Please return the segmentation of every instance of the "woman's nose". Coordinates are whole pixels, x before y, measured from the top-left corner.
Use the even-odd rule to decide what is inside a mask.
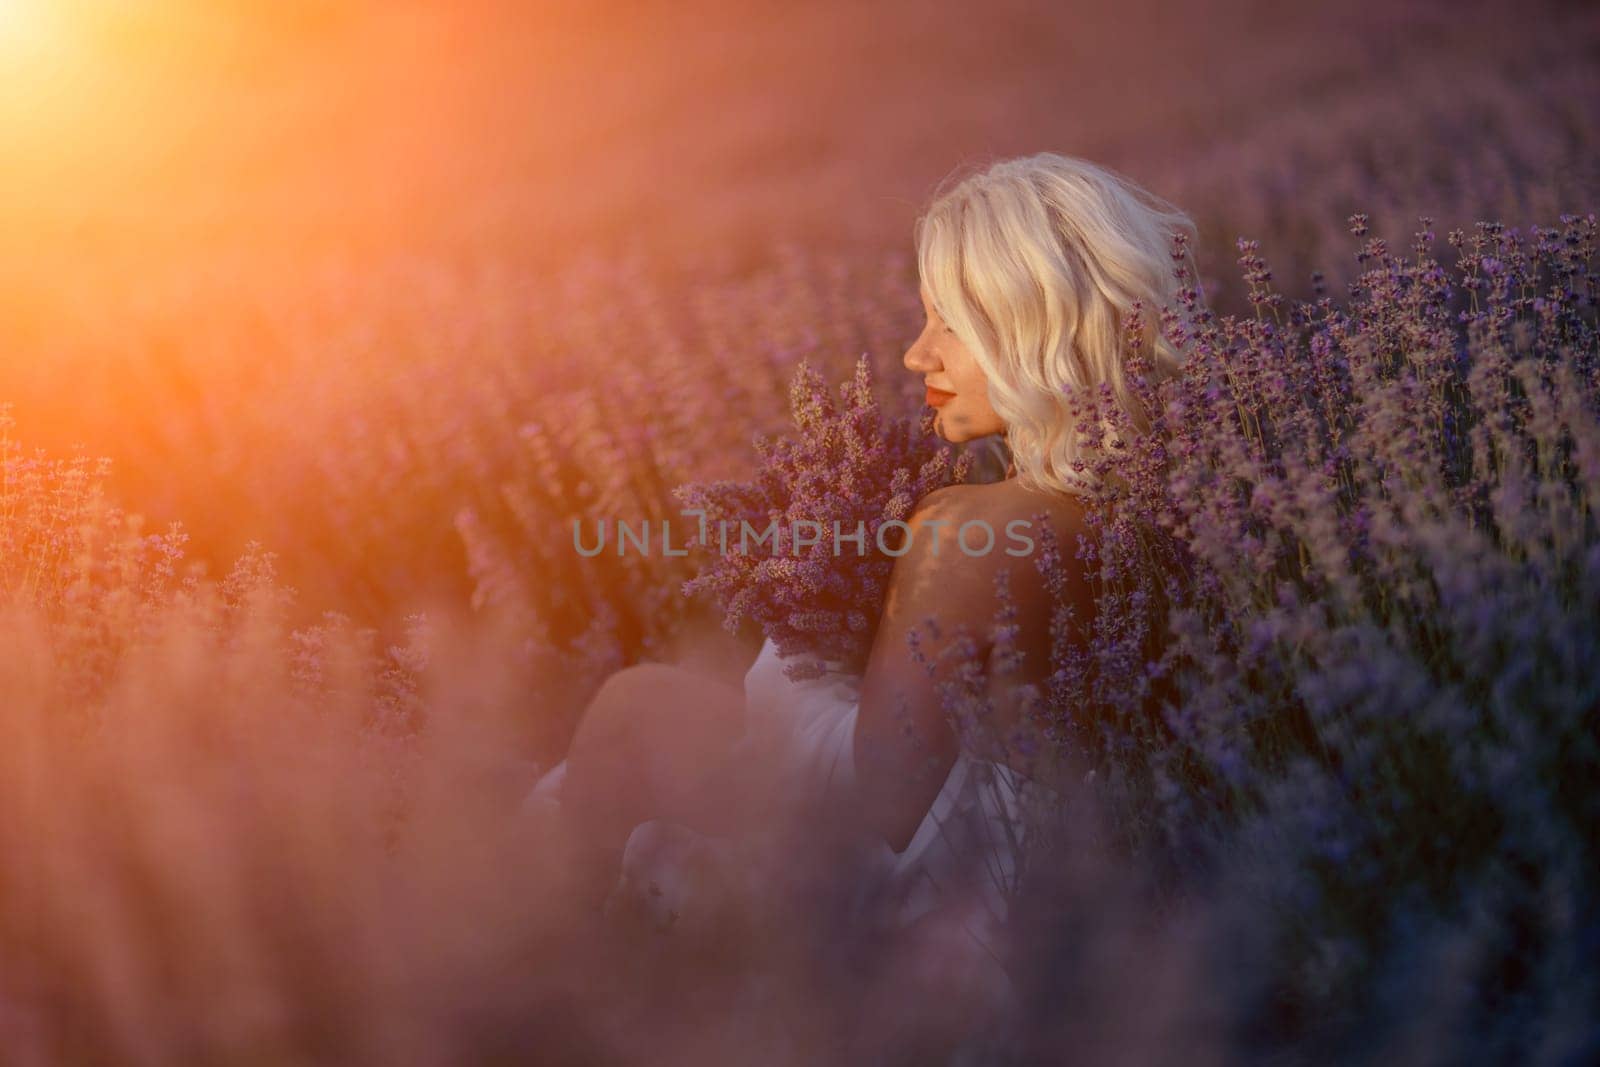
[[[919,340],[911,345],[903,355],[903,364],[907,369],[915,372],[924,373],[938,368],[938,361],[923,343]]]

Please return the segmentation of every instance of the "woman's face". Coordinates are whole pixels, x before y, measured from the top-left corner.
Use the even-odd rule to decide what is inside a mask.
[[[942,438],[955,444],[986,435],[1005,432],[1006,424],[990,405],[987,378],[972,353],[938,315],[924,286],[920,291],[926,317],[924,329],[903,356],[903,364],[910,370],[923,376],[927,392],[927,403],[936,409],[935,428]]]

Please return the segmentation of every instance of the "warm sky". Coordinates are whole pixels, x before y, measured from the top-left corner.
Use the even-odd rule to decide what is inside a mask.
[[[1499,120],[1472,97],[1497,83],[1488,68],[1523,62],[1540,77],[1564,67],[1551,57],[1598,35],[1579,5],[1552,5],[1548,14],[1497,2],[1288,6],[1264,0],[1216,0],[1199,8],[1160,0],[958,3],[951,0],[670,3],[660,0],[0,0],[0,213],[14,254],[21,236],[88,249],[132,241],[147,255],[161,246],[374,243],[394,247],[460,241],[526,246],[648,239],[674,248],[766,239],[783,230],[826,240],[900,239],[930,185],[962,162],[1047,148],[1086,155],[1125,169],[1162,192],[1199,197],[1296,180],[1279,173],[1291,156],[1308,168],[1429,151],[1427,138],[1459,139],[1458,120],[1491,127]],[[1376,147],[1352,152],[1344,130],[1365,125]]]

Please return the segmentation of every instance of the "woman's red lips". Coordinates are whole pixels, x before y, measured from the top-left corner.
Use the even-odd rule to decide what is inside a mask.
[[[956,394],[935,389],[931,387],[926,387],[926,403],[930,406],[939,407],[943,405],[953,398]]]

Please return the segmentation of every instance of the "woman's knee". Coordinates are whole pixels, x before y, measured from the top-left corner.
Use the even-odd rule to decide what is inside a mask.
[[[567,772],[562,787],[563,805],[591,825],[589,829],[610,835],[644,817],[650,802],[645,765],[649,762],[648,721],[651,717],[648,697],[652,686],[663,685],[662,664],[643,664],[622,669],[608,677],[595,693],[580,719],[566,755]]]
[[[581,791],[613,791],[624,807],[637,801],[650,807],[676,810],[690,803],[677,794],[694,792],[711,767],[719,766],[743,729],[743,695],[728,686],[670,665],[646,662],[611,674],[594,696],[574,738],[568,757]]]
[[[741,732],[743,724],[743,694],[723,683],[668,664],[642,663],[619,670],[608,677],[594,696],[580,724],[580,733],[588,733],[590,743],[636,737],[641,732],[661,731],[667,739]]]
[[[645,720],[652,717],[664,695],[670,692],[681,672],[667,665],[655,663],[641,663],[618,670],[606,678],[590,701],[580,721],[572,746],[602,744],[608,747],[631,739]]]
[[[695,715],[687,706],[693,703],[695,677],[680,669],[660,663],[641,663],[615,672],[602,683],[583,714],[567,754],[570,764],[584,768],[581,777],[625,778],[639,785],[653,776],[654,764],[662,761],[679,736],[695,733]],[[627,788],[627,781],[615,784],[614,788]]]

